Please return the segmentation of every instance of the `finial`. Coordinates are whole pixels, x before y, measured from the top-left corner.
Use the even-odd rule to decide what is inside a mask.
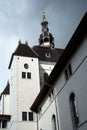
[[[21,39],[19,39],[18,43],[21,44]]]
[[[46,21],[46,16],[45,11],[46,10],[42,9],[42,17],[43,21]]]

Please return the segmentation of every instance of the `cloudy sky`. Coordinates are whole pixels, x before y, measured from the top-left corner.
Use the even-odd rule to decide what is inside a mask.
[[[39,36],[41,32],[41,13],[43,8],[45,9],[46,13],[47,20],[49,23],[49,29],[50,31],[53,35],[55,39],[55,46],[61,48],[65,48],[65,47],[70,39],[75,30],[84,14],[87,10],[87,0],[0,0],[0,74],[0,94],[6,85],[9,78],[9,72],[8,67],[10,59],[12,53],[16,48],[18,44],[19,38],[24,44],[26,40],[27,40],[30,46],[31,47],[35,45],[38,45],[38,42]]]

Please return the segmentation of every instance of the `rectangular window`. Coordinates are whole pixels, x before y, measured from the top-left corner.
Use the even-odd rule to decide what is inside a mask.
[[[64,73],[65,74],[65,78],[67,81],[69,77],[68,76],[67,68]]]
[[[31,73],[29,72],[22,72],[22,78],[27,79],[31,79]]]
[[[26,72],[22,72],[22,78],[26,78]]]
[[[70,101],[71,113],[73,124],[74,127],[78,127],[79,123],[79,117],[78,110],[78,106],[76,97],[74,93],[71,93],[70,97]]]
[[[68,65],[68,71],[70,77],[72,75],[72,71],[71,64]]]
[[[29,71],[27,74],[27,79],[31,79],[31,73]]]
[[[64,75],[65,73],[65,78],[67,81],[72,74],[72,71],[71,64],[69,64],[65,70]]]
[[[27,121],[27,112],[22,112],[22,119],[23,121]]]
[[[2,121],[2,128],[7,128],[7,121]]]
[[[29,121],[33,121],[33,112],[29,112]]]
[[[0,129],[1,127],[1,119],[0,121]]]

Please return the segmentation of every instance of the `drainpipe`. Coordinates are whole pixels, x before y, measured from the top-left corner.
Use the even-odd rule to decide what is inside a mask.
[[[58,113],[58,107],[57,106],[56,95],[54,101],[55,99],[55,103],[56,113],[57,124],[58,130],[59,130],[59,126]]]
[[[38,112],[36,113],[37,115],[37,130],[39,130],[38,119]]]

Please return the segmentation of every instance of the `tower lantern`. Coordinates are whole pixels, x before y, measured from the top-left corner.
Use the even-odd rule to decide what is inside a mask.
[[[42,34],[40,36],[39,41],[39,45],[43,47],[47,47],[54,48],[54,38],[50,32],[49,33],[48,23],[46,19],[46,15],[44,9],[42,12],[42,23],[41,21],[42,29]]]

